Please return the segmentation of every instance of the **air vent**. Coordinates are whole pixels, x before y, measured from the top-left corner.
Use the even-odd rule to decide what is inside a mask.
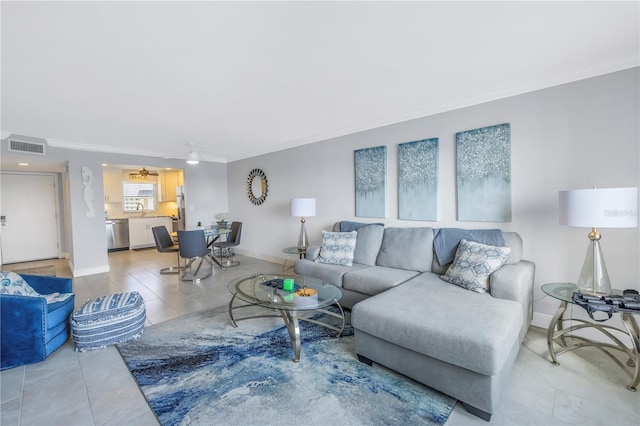
[[[29,142],[9,139],[9,151],[25,153],[37,155],[46,155],[45,150],[45,145],[41,143]]]

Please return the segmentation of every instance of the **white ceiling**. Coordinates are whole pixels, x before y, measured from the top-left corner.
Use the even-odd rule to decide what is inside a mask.
[[[270,152],[640,65],[639,2],[219,2],[1,2],[1,131],[44,138],[51,146],[185,159],[191,143],[204,160],[228,162]]]

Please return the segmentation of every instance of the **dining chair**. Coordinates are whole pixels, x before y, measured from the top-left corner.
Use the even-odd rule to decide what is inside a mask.
[[[213,247],[218,249],[220,258],[219,264],[220,264],[222,269],[226,269],[224,268],[229,267],[240,265],[238,261],[228,259],[224,260],[223,259],[224,252],[229,250],[231,247],[235,247],[239,245],[241,240],[242,226],[242,222],[232,222],[231,227],[231,232],[227,236],[226,241],[218,242],[213,242]]]
[[[176,253],[177,259],[177,266],[166,267],[160,270],[160,274],[177,274],[181,271],[180,264],[179,246],[175,245],[166,227],[163,226],[152,227],[152,230],[157,250],[162,253]]]
[[[213,263],[210,252],[208,248],[203,230],[186,230],[182,231],[177,231],[179,250],[179,256],[185,259],[185,263],[184,270],[180,277],[181,281],[198,281],[212,275],[213,271]],[[202,274],[200,272],[204,262],[207,266]]]

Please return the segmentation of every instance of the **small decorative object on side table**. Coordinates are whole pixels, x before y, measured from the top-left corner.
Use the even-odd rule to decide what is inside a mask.
[[[561,302],[550,323],[547,334],[547,345],[553,365],[559,365],[557,356],[580,347],[593,346],[598,348],[604,352],[626,372],[632,377],[627,389],[635,392],[640,381],[640,343],[638,335],[639,331],[634,315],[640,314],[640,310],[622,308],[615,311],[620,313],[626,331],[609,325],[605,325],[600,322],[592,322],[574,318],[564,319],[563,315],[566,310],[568,303],[575,304],[572,294],[578,290],[578,285],[569,283],[549,283],[542,286],[543,292]],[[595,328],[614,343],[606,343],[593,340],[575,334],[572,332],[587,328]],[[625,365],[609,352],[612,349],[620,351],[629,357],[626,365],[632,368],[632,372],[629,372]],[[631,338],[632,348],[628,347],[610,331],[625,333]],[[570,335],[574,339],[579,340],[578,344],[568,345],[565,339],[566,335]],[[563,321],[571,321],[581,323],[563,329]],[[554,345],[555,340],[563,348],[556,352]],[[613,289],[612,294],[623,294],[620,290]]]

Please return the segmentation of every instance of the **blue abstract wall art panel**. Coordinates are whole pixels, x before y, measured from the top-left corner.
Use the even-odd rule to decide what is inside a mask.
[[[434,138],[398,144],[398,218],[406,220],[414,220],[437,221],[438,158],[439,148],[439,138]]]
[[[489,221],[506,222],[511,221],[511,200],[510,123],[456,133],[457,190],[458,221]]]
[[[378,147],[369,148],[354,151],[355,169],[355,196],[356,212],[355,216],[360,217],[382,218],[386,217],[386,146],[380,146]]]

